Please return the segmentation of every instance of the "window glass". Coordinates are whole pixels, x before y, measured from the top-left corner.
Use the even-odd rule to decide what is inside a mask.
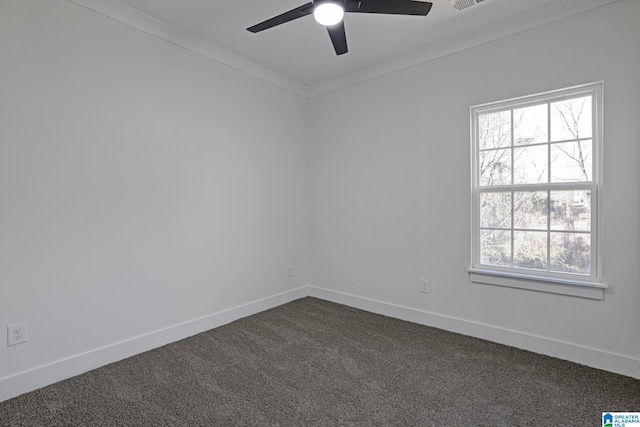
[[[596,155],[600,146],[596,126],[602,119],[594,114],[602,108],[594,108],[600,100],[601,84],[594,84],[517,99],[472,108],[474,173],[473,202],[473,268],[491,267],[502,273],[507,272],[527,271],[527,277],[537,272],[543,277],[565,277],[579,275],[596,277],[598,211],[595,205],[600,188]]]

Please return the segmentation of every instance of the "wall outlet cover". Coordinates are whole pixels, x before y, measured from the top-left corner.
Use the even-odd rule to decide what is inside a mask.
[[[420,284],[420,292],[424,293],[428,293],[429,291],[429,280],[427,279],[421,279]]]
[[[27,332],[27,322],[23,322],[21,323],[15,324],[7,326],[7,346],[11,346],[27,342],[28,337]]]

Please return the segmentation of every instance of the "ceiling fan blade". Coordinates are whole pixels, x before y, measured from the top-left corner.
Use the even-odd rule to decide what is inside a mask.
[[[346,0],[345,12],[369,13],[393,14],[426,16],[429,12],[432,6],[432,2],[427,2],[407,0]]]
[[[256,33],[273,27],[302,17],[313,13],[313,3],[310,2],[304,5],[291,10],[275,17],[262,22],[251,27],[247,28],[247,30],[253,33]]]
[[[344,22],[342,21],[334,26],[327,27],[327,29],[337,55],[341,55],[348,52]]]

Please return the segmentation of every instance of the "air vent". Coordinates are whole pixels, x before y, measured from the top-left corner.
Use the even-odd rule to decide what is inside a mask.
[[[478,4],[482,3],[484,0],[449,0],[451,4],[452,3],[453,7],[459,11]]]

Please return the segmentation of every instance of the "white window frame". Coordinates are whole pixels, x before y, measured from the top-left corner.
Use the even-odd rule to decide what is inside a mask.
[[[471,159],[472,181],[471,195],[472,201],[471,223],[472,237],[470,277],[471,282],[533,290],[596,299],[604,299],[604,291],[609,287],[602,281],[602,175],[603,163],[602,159],[603,147],[603,82],[596,82],[547,92],[474,106],[470,107],[471,129]],[[552,190],[581,189],[591,189],[592,202],[591,223],[591,271],[589,275],[583,275],[507,267],[500,267],[480,264],[480,203],[479,136],[478,119],[480,115],[552,102],[564,99],[574,98],[591,95],[593,100],[592,111],[593,116],[592,125],[592,160],[593,170],[592,181],[572,184],[552,184],[535,185],[536,189],[542,187]],[[531,189],[532,185],[507,185],[491,187],[492,190],[516,190]]]

